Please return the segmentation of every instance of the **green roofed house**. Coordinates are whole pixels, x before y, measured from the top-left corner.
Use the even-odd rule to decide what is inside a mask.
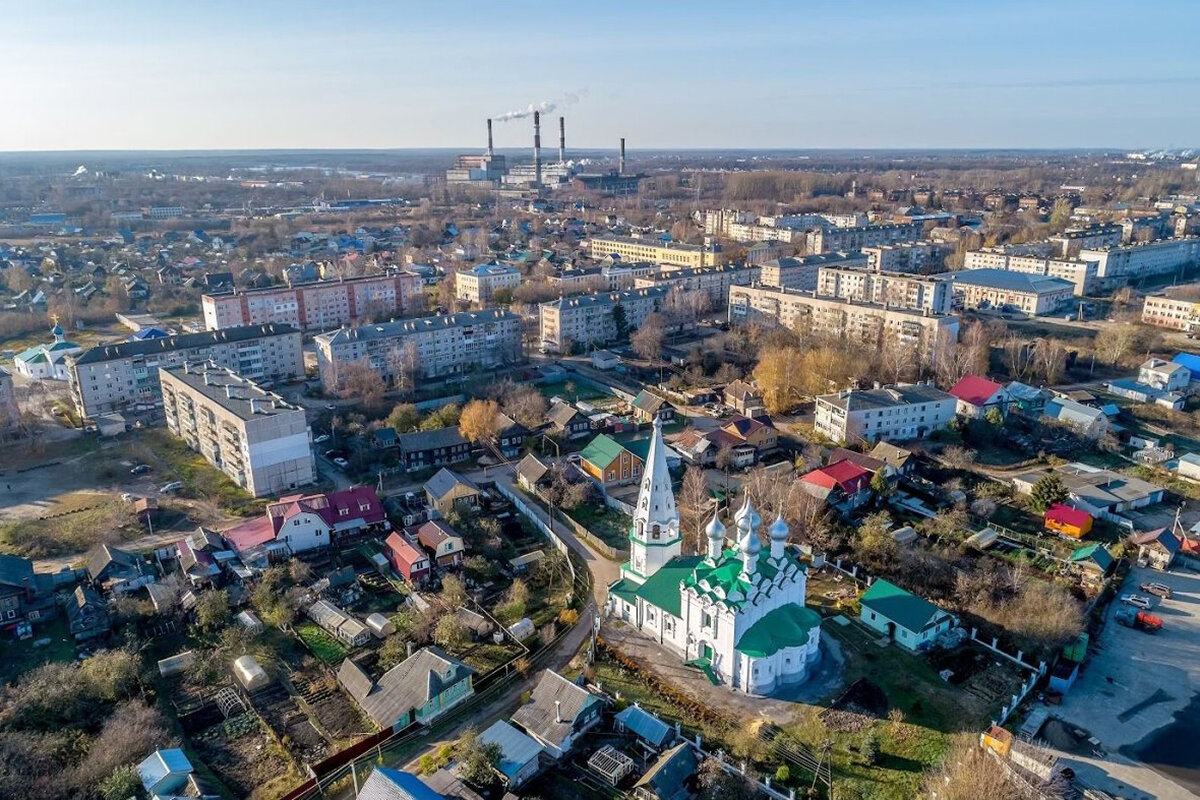
[[[764,546],[758,537],[762,521],[748,498],[735,516],[734,547],[726,548],[726,528],[716,516],[707,527],[706,555],[682,556],[679,517],[672,489],[660,420],[654,422],[630,533],[630,561],[622,566],[621,579],[610,586],[607,613],[636,629],[702,672],[714,683],[758,695],[773,694],[783,687],[803,682],[820,656],[820,615],[805,606],[808,566],[788,544],[789,526],[779,518],[768,529],[769,546]]]
[[[1076,549],[1069,556],[1068,561],[1071,565],[1085,573],[1090,573],[1099,579],[1106,575],[1112,568],[1114,561],[1110,553],[1102,544],[1096,543]]]
[[[957,624],[956,618],[925,599],[911,593],[883,579],[876,579],[860,598],[860,619],[870,627],[884,634],[897,643],[910,650],[924,650],[943,632],[954,628]]]
[[[607,434],[599,434],[581,451],[581,469],[588,475],[607,487],[630,483],[640,479],[644,466],[644,460]]]

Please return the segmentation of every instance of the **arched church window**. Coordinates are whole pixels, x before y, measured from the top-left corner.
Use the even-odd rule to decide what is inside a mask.
[[[657,523],[653,525],[652,532],[652,538],[656,540],[661,539],[661,532],[660,525]]]

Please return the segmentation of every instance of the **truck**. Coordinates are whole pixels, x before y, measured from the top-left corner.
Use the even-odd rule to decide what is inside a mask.
[[[1145,611],[1138,610],[1131,607],[1125,607],[1117,610],[1115,617],[1118,624],[1151,633],[1156,633],[1162,630],[1163,624],[1162,619]]]

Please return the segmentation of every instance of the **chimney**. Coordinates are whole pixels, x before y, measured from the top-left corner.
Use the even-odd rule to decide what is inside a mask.
[[[250,412],[252,415],[258,413],[258,403],[257,398],[253,397],[249,398]]]
[[[561,701],[555,700],[556,718],[556,723],[562,723],[563,721],[561,714]]]
[[[487,156],[490,158],[494,156],[493,139],[493,120],[490,118],[487,119]]]
[[[541,156],[540,149],[541,145],[540,136],[540,111],[534,111],[534,144],[533,148],[534,168],[535,173],[534,182],[536,186],[540,186],[542,182],[541,167]]]
[[[619,170],[619,174],[624,175],[626,168],[626,156],[625,139],[623,136],[620,140]]]
[[[233,390],[233,384],[226,384],[225,387],[226,396],[228,399],[232,399],[234,395]]]
[[[206,368],[203,373],[204,384],[207,386],[212,384],[212,379],[210,374]]]
[[[565,163],[565,117],[560,116],[559,121],[560,132],[559,147],[559,163]]]

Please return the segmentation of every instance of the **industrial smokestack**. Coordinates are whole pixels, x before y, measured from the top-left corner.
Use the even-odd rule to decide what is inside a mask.
[[[625,139],[623,136],[620,140],[619,170],[619,174],[624,174],[626,169],[626,156]]]
[[[534,181],[535,185],[540,186],[542,182],[541,165],[541,156],[540,149],[541,145],[540,136],[540,111],[534,111],[534,164],[535,176]]]
[[[559,163],[565,163],[565,117],[560,116],[559,121],[560,132],[559,147]]]
[[[493,139],[493,120],[490,118],[487,119],[487,156],[490,158],[494,156]]]

